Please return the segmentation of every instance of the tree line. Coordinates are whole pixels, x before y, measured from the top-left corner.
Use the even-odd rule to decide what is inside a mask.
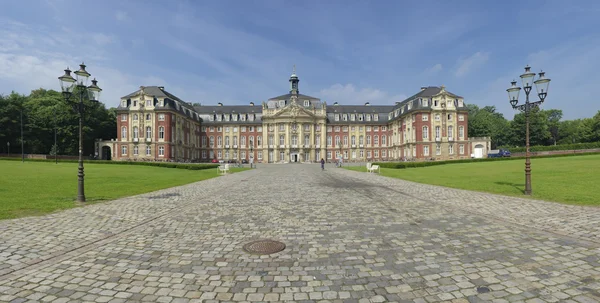
[[[68,104],[61,93],[53,90],[38,89],[32,91],[28,96],[13,92],[9,95],[0,95],[0,149],[1,153],[7,153],[10,145],[10,153],[21,154],[21,115],[22,117],[24,153],[29,154],[40,154],[77,155],[79,135],[78,113],[73,109],[72,103],[79,102],[79,98],[74,95]],[[114,108],[107,109],[102,103],[94,103],[85,98],[84,103],[85,108],[83,125],[84,137],[83,155],[95,154],[94,139],[116,139],[116,114]],[[54,145],[54,138],[56,128],[57,145]]]
[[[590,118],[570,120],[562,120],[562,110],[556,109],[543,110],[535,107],[530,113],[530,146],[564,145],[582,143],[591,143],[600,141],[600,111]],[[491,137],[492,149],[500,148],[525,147],[526,125],[525,113],[517,113],[512,120],[507,120],[502,113],[497,112],[495,106],[486,106],[481,108],[472,104],[467,106],[469,110],[468,119],[468,131],[469,137]]]

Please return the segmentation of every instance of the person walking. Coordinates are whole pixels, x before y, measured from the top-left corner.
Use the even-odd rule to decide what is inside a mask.
[[[322,157],[321,162],[320,160],[322,170],[324,170],[325,161]]]

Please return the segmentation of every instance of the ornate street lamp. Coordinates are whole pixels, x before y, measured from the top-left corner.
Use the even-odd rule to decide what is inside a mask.
[[[530,145],[529,126],[529,121],[530,111],[534,108],[539,107],[544,101],[547,95],[549,84],[551,80],[545,77],[545,74],[542,70],[539,74],[538,79],[534,81],[535,73],[531,72],[529,66],[525,66],[525,73],[520,76],[524,90],[526,94],[526,99],[524,104],[518,105],[519,101],[518,100],[521,88],[516,85],[517,82],[513,80],[510,87],[507,90],[511,106],[515,109],[525,113],[526,121],[526,148],[525,171],[525,188],[524,195],[532,195],[531,178]],[[532,84],[535,84],[538,96],[541,100],[532,102],[529,101],[529,95],[532,89]]]
[[[250,164],[250,168],[254,168],[252,167],[253,165],[253,157],[254,159],[253,150],[253,146],[254,142],[252,141],[250,145],[250,155],[249,160]]]
[[[79,116],[79,150],[78,173],[78,189],[77,202],[86,202],[84,191],[84,177],[83,154],[83,115],[85,110],[83,101],[85,96],[94,103],[99,101],[102,89],[98,88],[96,79],[92,79],[92,85],[88,86],[87,85],[88,78],[92,75],[85,70],[86,65],[82,63],[79,70],[75,72],[76,79],[71,76],[71,70],[67,68],[64,75],[58,77],[61,87],[63,95],[67,103],[71,104],[74,110]],[[79,98],[79,102],[70,100],[73,94],[77,94]],[[74,91],[76,87],[78,91]]]
[[[10,156],[10,142],[7,142],[7,152],[9,158]]]

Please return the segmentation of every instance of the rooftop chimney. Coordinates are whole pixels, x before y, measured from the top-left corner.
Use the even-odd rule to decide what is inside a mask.
[[[223,103],[219,102],[218,105],[219,106],[223,106]]]
[[[421,90],[423,91],[428,87],[421,87]]]
[[[250,106],[254,106],[255,105],[254,102],[250,102]]]
[[[158,87],[160,90],[164,90],[164,86],[160,86]]]
[[[365,105],[366,106],[370,106],[370,102],[366,102]]]

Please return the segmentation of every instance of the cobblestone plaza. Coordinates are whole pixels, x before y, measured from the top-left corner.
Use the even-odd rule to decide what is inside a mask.
[[[600,209],[574,206],[444,188],[329,167],[324,171],[312,164],[280,165],[259,165],[258,169],[229,175],[179,187],[60,212],[46,216],[0,221],[0,302],[262,302],[266,301],[311,302],[600,302]],[[283,251],[269,255],[252,255],[241,249],[245,244],[260,239],[271,239],[286,243]]]

